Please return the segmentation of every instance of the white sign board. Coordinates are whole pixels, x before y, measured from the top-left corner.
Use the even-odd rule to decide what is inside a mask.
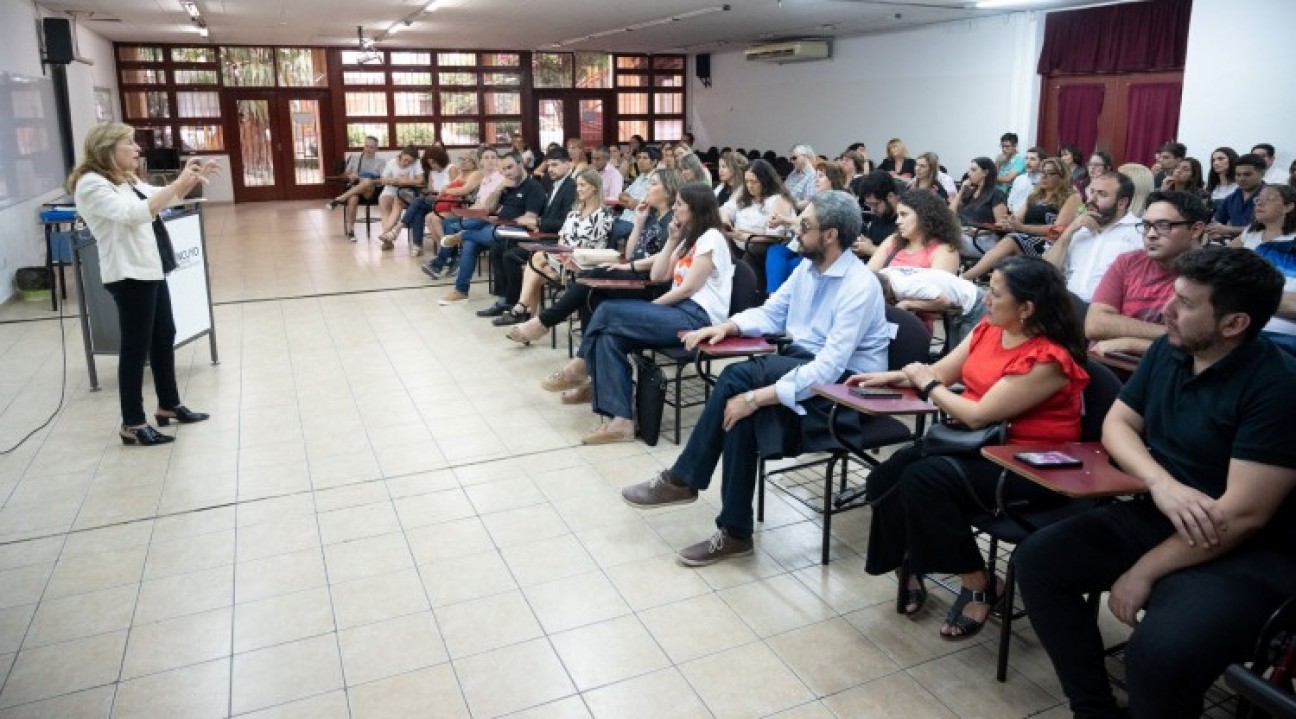
[[[166,225],[175,253],[177,268],[167,276],[176,331],[175,344],[180,345],[211,329],[210,300],[208,294],[202,241],[200,216],[195,213],[167,221]]]

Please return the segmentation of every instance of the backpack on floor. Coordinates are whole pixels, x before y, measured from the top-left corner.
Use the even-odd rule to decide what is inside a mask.
[[[662,368],[642,354],[630,354],[631,362],[635,368],[636,380],[634,399],[636,433],[648,446],[655,446],[658,441],[666,396],[667,379]]]

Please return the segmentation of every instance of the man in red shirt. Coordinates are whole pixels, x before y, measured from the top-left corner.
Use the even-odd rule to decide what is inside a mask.
[[[1187,192],[1168,191],[1151,193],[1141,222],[1136,227],[1143,235],[1144,249],[1125,253],[1115,259],[1095,291],[1085,323],[1085,336],[1096,343],[1093,349],[1100,353],[1121,352],[1142,355],[1155,339],[1165,334],[1163,311],[1166,304],[1174,298],[1175,275],[1171,268],[1175,259],[1185,252],[1201,246],[1210,211],[1201,199]]]

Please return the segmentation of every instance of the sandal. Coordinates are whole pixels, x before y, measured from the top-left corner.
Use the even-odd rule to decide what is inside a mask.
[[[1004,592],[1000,589],[1001,581],[996,577],[988,577],[989,590],[975,591],[962,586],[955,602],[951,607],[945,619],[945,624],[958,632],[957,634],[940,634],[941,638],[948,641],[962,641],[975,636],[983,629],[990,616],[999,608],[1004,599]],[[963,609],[971,602],[986,604],[990,609],[985,621],[977,621],[963,614]]]
[[[542,338],[550,330],[542,324],[537,323],[539,330],[534,334],[529,334],[526,329],[529,322],[526,323],[514,325],[506,335],[506,338],[512,341],[527,345]]]
[[[914,576],[911,572],[906,562],[897,571],[899,583],[896,602],[896,613],[912,618],[924,609],[928,594],[921,574]],[[911,578],[916,578],[918,582],[918,588],[909,587]],[[910,606],[914,607],[911,611]]]
[[[541,382],[541,387],[547,391],[552,392],[562,392],[571,389],[577,388],[589,382],[589,377],[584,377],[578,380],[574,380],[566,376],[563,367],[555,371]]]

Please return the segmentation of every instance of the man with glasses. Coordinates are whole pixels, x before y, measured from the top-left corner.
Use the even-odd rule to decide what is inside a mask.
[[[1132,180],[1120,173],[1109,173],[1094,178],[1089,189],[1089,198],[1083,210],[1042,257],[1063,272],[1068,290],[1085,302],[1090,302],[1099,283],[1117,256],[1142,248],[1142,237],[1135,228],[1139,218],[1127,211],[1135,190]]]
[[[1025,152],[1025,172],[1018,174],[1011,184],[1011,189],[1008,194],[1007,203],[1010,213],[1015,213],[1019,206],[1026,201],[1040,178],[1039,167],[1042,160],[1049,157],[1047,151],[1040,147],[1033,147]]]
[[[996,164],[998,171],[998,186],[1005,194],[1009,192],[1013,182],[1018,176],[1026,171],[1026,159],[1017,152],[1019,139],[1017,134],[1009,132],[1002,135],[1000,139],[1001,152],[996,159]]]
[[[859,202],[867,217],[867,221],[862,233],[851,246],[851,251],[860,258],[869,258],[883,242],[896,232],[897,212],[899,197],[903,192],[903,184],[895,180],[886,170],[875,170],[861,178],[858,187]]]
[[[793,171],[788,175],[784,183],[798,210],[805,209],[811,196],[815,194],[816,171],[814,166],[816,155],[810,146],[803,144],[798,144],[792,148]]]
[[[795,340],[782,354],[758,357],[728,366],[720,375],[685,448],[671,467],[648,481],[626,487],[621,494],[629,505],[646,509],[693,502],[708,485],[723,455],[721,507],[713,537],[679,551],[678,560],[689,567],[752,554],[753,504],[759,457],[784,456],[828,449],[827,417],[832,404],[811,394],[812,384],[843,381],[853,370],[874,371],[885,369],[890,338],[881,287],[873,274],[847,249],[860,231],[860,216],[855,199],[841,190],[816,193],[799,218],[800,254],[806,259],[763,305],[740,313],[724,323],[687,333],[682,340],[689,349],[737,335],[751,337],[784,332]]]
[[[1144,249],[1123,254],[1115,260],[1096,290],[1085,323],[1086,337],[1096,342],[1093,349],[1100,353],[1117,352],[1141,355],[1166,332],[1163,314],[1167,303],[1175,297],[1175,273],[1172,265],[1179,256],[1201,246],[1210,212],[1203,200],[1191,193],[1175,191],[1158,191],[1151,194],[1141,222],[1134,227],[1143,234]]]
[[[1256,198],[1265,184],[1263,178],[1267,168],[1264,159],[1254,154],[1245,154],[1237,160],[1235,172],[1236,190],[1216,205],[1212,221],[1206,228],[1207,235],[1215,239],[1228,239],[1240,235],[1254,221],[1254,207]]]

